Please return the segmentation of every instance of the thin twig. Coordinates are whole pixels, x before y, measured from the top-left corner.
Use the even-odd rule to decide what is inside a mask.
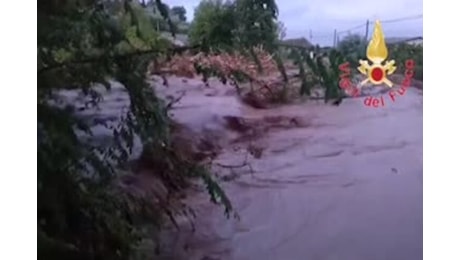
[[[242,164],[238,165],[227,165],[218,163],[214,163],[218,166],[224,168],[228,168],[232,169],[237,168],[241,168],[248,165],[247,161],[244,161]]]
[[[172,106],[180,101],[186,94],[186,90],[185,90],[181,91],[181,92],[180,96],[177,97],[173,99],[167,104],[166,109],[168,110],[172,109]]]

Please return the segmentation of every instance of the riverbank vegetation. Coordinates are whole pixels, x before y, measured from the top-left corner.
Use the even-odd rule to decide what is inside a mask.
[[[201,179],[207,188],[212,201],[223,205],[228,215],[232,209],[229,199],[203,166],[196,164],[184,154],[171,148],[170,135],[171,123],[164,102],[157,97],[154,90],[145,80],[148,65],[159,54],[165,55],[173,47],[169,41],[161,37],[141,4],[130,1],[41,1],[38,6],[38,129],[38,253],[40,259],[129,259],[133,256],[140,241],[147,236],[153,237],[165,221],[173,221],[178,214],[190,215],[187,206],[181,204],[179,199],[180,191],[186,188],[190,178]],[[96,107],[102,98],[96,89],[99,85],[110,89],[114,80],[124,85],[131,104],[118,125],[102,125],[114,133],[112,145],[102,146],[84,140],[91,140],[92,133],[87,121],[79,115]],[[132,151],[135,137],[139,137],[144,147],[143,156],[154,165],[157,179],[168,189],[163,197],[153,193],[146,194],[124,188],[121,178],[125,174],[129,155]],[[63,102],[57,94],[62,90],[74,90],[89,101],[82,107]],[[155,5],[167,22],[170,18],[162,1],[155,1]],[[146,222],[153,226],[148,235],[142,228]]]

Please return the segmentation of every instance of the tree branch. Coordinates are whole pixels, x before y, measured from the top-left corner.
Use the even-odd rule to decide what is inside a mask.
[[[99,56],[97,57],[92,57],[80,60],[76,60],[67,62],[54,64],[43,68],[39,69],[37,73],[38,75],[54,69],[56,69],[68,66],[85,64],[92,63],[100,61],[107,56]],[[163,53],[165,50],[147,50],[143,51],[137,51],[125,54],[114,55],[107,57],[113,59],[120,59],[138,56],[149,54],[158,53]],[[199,45],[195,45],[193,46],[177,46],[167,49],[167,52],[174,53],[180,53],[185,51],[190,50],[196,49],[202,47]]]

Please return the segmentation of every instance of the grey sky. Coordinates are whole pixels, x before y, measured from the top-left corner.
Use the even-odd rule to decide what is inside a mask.
[[[388,20],[392,20],[405,17],[412,17],[423,14],[423,0],[383,0],[379,1],[371,0],[308,0],[304,1],[294,0],[277,0],[280,13],[279,19],[284,23],[287,29],[287,34],[286,38],[301,37],[305,37],[315,43],[322,45],[330,45],[333,41],[334,30],[343,31],[353,28],[365,23],[367,19],[373,20],[378,19],[383,21]],[[384,33],[386,37],[402,37],[423,36],[423,23],[421,18],[416,19],[390,23],[382,23]],[[195,7],[199,4],[200,0],[165,0],[163,1],[171,6],[180,5],[186,7],[188,20],[192,20]],[[352,30],[351,33],[359,33],[364,35],[365,29],[365,25],[359,28]],[[348,33],[344,32],[338,36],[344,36]],[[372,24],[369,33],[372,33]],[[312,38],[310,38],[310,29],[311,33]]]

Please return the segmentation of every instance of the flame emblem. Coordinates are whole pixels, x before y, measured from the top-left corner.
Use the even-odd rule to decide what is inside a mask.
[[[361,73],[367,76],[367,78],[359,84],[362,85],[369,82],[375,85],[385,83],[388,87],[392,87],[393,83],[385,76],[393,74],[396,69],[395,62],[393,59],[384,63],[388,56],[388,52],[384,38],[384,36],[380,22],[381,21],[376,20],[375,25],[372,37],[368,45],[366,54],[368,60],[359,60],[360,65],[358,69]],[[373,63],[369,65],[369,59]]]

